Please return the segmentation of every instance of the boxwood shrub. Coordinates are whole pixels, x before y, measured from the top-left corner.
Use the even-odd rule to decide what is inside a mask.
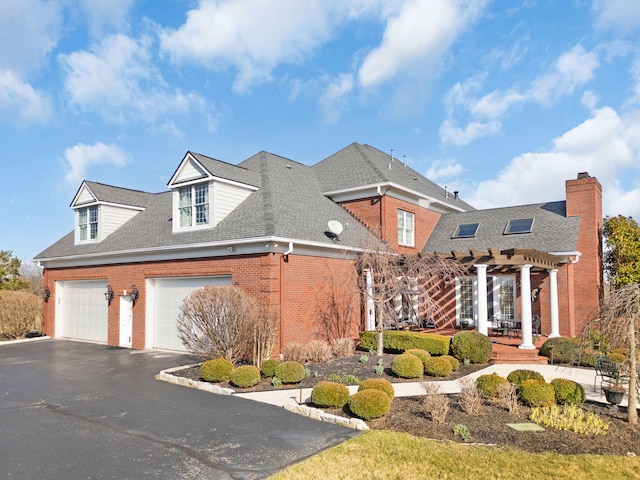
[[[230,383],[234,385],[241,388],[247,388],[255,386],[259,383],[261,378],[260,371],[258,368],[252,365],[244,365],[240,366],[233,370],[230,377]]]
[[[297,362],[293,361],[284,361],[277,365],[275,372],[275,376],[285,384],[299,383],[301,381],[305,378],[305,370],[303,365]]]
[[[487,374],[479,376],[476,380],[476,385],[483,397],[488,398],[493,398],[497,397],[498,393],[498,387],[503,384],[507,384],[510,382],[505,378],[496,374]]]
[[[511,371],[507,377],[508,381],[514,384],[518,387],[520,387],[524,381],[532,379],[535,380],[544,381],[544,377],[539,373],[535,371],[526,369],[519,369]]]
[[[383,332],[383,338],[384,350],[389,353],[401,353],[414,348],[422,349],[428,352],[432,355],[443,355],[449,353],[451,338],[447,336],[431,333],[389,330]],[[360,333],[360,347],[366,350],[375,349],[377,346],[377,331],[366,331]]]
[[[584,342],[581,338],[559,337],[549,339],[541,346],[539,355],[544,356],[550,359],[551,363],[556,364],[566,364],[579,363]]]
[[[452,369],[454,372],[459,370],[460,366],[460,364],[459,360],[454,357],[450,355],[444,355],[440,358],[445,358],[451,363]]]
[[[365,389],[354,394],[350,399],[348,404],[351,412],[358,417],[364,420],[368,420],[378,418],[387,414],[390,410],[391,401],[385,392],[375,389]]]
[[[262,362],[260,369],[262,376],[269,378],[274,377],[276,368],[282,361],[278,359],[267,359]]]
[[[394,374],[401,378],[422,378],[424,370],[424,365],[418,357],[411,354],[405,353],[397,356],[392,360],[391,368]]]
[[[349,391],[347,386],[341,383],[325,381],[319,381],[313,388],[311,394],[311,403],[319,407],[336,408],[343,408],[349,400]]]
[[[550,383],[554,390],[556,403],[564,405],[575,405],[573,406],[581,405],[586,399],[585,389],[578,382],[566,379],[558,378],[551,381]]]
[[[229,380],[234,367],[232,363],[228,360],[223,358],[216,358],[204,362],[200,368],[200,375],[203,380],[210,382],[223,382]]]
[[[461,361],[467,360],[471,363],[476,364],[486,363],[491,357],[492,351],[491,340],[485,335],[480,334],[476,331],[463,331],[454,335],[451,341],[451,352],[454,357]]]
[[[430,357],[431,359],[431,355],[425,350],[413,348],[413,349],[406,350],[404,353],[411,354],[416,356],[420,359],[423,364],[423,366]]]
[[[520,385],[519,392],[521,401],[526,405],[532,407],[549,407],[555,404],[555,394],[554,387],[543,380],[530,379],[525,381]]]
[[[425,363],[424,368],[424,373],[429,376],[434,377],[446,377],[452,373],[453,369],[451,361],[445,356],[441,356],[437,357],[432,357]]]
[[[380,378],[370,378],[362,381],[359,387],[359,391],[363,390],[372,389],[383,391],[389,398],[391,401],[394,397],[394,389],[392,384],[388,381],[384,379]]]

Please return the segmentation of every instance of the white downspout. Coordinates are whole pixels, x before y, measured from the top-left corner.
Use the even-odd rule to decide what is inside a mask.
[[[288,250],[283,253],[284,256],[286,256],[293,252],[293,242],[289,242],[289,245]]]

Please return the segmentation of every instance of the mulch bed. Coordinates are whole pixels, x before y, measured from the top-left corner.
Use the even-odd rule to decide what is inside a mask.
[[[627,424],[626,419],[626,409],[622,407],[618,410],[597,403],[585,402],[583,409],[595,412],[610,424],[607,435],[589,436],[548,428],[540,432],[512,430],[507,424],[528,422],[529,408],[523,406],[518,414],[509,413],[504,407],[486,401],[478,415],[470,416],[458,405],[459,395],[449,395],[451,404],[444,423],[438,424],[431,420],[422,405],[423,397],[394,398],[390,414],[382,418],[367,422],[370,428],[391,430],[429,438],[463,443],[462,439],[453,433],[454,426],[461,424],[466,426],[472,434],[468,442],[511,447],[530,452],[554,452],[562,454],[581,454],[585,453],[615,455],[640,455],[640,426]],[[323,364],[306,364],[311,375],[298,384],[280,387],[294,389],[311,388],[320,380],[328,380],[331,375],[354,375],[361,380],[368,378],[384,378],[393,383],[416,381],[397,378],[391,371],[390,367],[394,354],[383,354],[384,373],[380,376],[375,373],[378,357],[369,354],[367,363],[360,361],[361,353],[351,357],[333,359]],[[425,380],[450,380],[462,377],[481,369],[487,365],[461,365],[460,369],[445,379],[425,377]],[[176,371],[174,374],[200,381],[199,366]],[[240,390],[244,392],[270,390],[274,388],[267,379],[255,387]],[[350,416],[349,410],[329,411],[344,416]],[[236,387],[224,382],[217,385],[241,391]]]

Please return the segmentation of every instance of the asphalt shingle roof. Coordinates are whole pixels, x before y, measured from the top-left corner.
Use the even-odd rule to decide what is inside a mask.
[[[566,201],[553,202],[456,213],[449,213],[442,215],[424,248],[423,252],[449,252],[453,250],[466,251],[471,249],[484,250],[491,248],[502,250],[514,248],[519,249],[533,248],[549,252],[567,252],[576,250],[580,217],[566,217]],[[512,219],[535,218],[531,233],[504,235],[506,223]],[[452,238],[459,224],[480,223],[475,238]]]

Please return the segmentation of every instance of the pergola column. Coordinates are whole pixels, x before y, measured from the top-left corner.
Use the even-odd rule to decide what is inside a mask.
[[[366,294],[367,316],[367,330],[371,331],[376,329],[376,325],[375,304],[373,300],[373,279],[372,274],[370,270],[365,270],[366,278],[366,288],[367,296]]]
[[[558,290],[557,275],[558,269],[553,269],[549,270],[548,269],[550,285],[550,321],[551,331],[548,338],[560,337],[559,328],[559,318],[558,295]]]
[[[487,264],[477,264],[473,266],[476,268],[477,276],[477,292],[478,307],[477,312],[478,316],[477,331],[484,335],[488,335],[488,317],[487,294]]]
[[[519,348],[524,349],[534,349],[533,339],[532,334],[531,295],[530,293],[531,289],[530,272],[532,265],[528,264],[520,266],[520,286],[521,308],[521,320],[522,342]]]

